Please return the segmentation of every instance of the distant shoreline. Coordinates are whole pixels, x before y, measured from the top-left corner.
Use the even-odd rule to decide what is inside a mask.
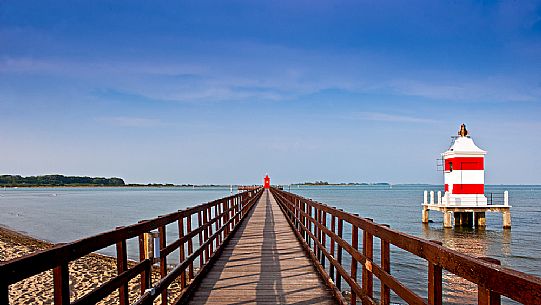
[[[194,188],[217,187],[229,187],[232,185],[166,185],[150,184],[152,185],[144,184],[131,184],[129,185],[121,185],[117,186],[107,185],[26,185],[4,186],[0,185],[0,188],[12,189],[17,188],[134,188],[138,187],[155,188]]]

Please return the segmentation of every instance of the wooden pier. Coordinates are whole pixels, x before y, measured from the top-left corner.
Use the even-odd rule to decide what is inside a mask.
[[[235,235],[224,249],[220,257],[203,280],[191,299],[190,304],[331,304],[336,303],[329,289],[323,282],[297,240],[286,219],[272,196],[269,192],[265,192],[247,220],[241,226]]]
[[[17,304],[17,300],[9,300],[9,286],[38,274],[52,270],[53,278],[54,304],[96,304],[116,292],[114,304],[327,304],[391,304],[391,296],[409,304],[442,304],[445,285],[443,278],[444,270],[477,285],[478,304],[500,304],[502,295],[524,304],[541,304],[541,278],[500,266],[498,261],[490,258],[476,258],[447,248],[435,241],[429,241],[397,231],[368,219],[274,188],[267,190],[258,188],[107,232],[0,263],[0,304]],[[100,285],[77,299],[72,298],[68,264],[91,253],[115,245],[118,275]],[[428,285],[423,287],[426,294],[420,295],[393,276],[393,264],[406,262],[395,262],[390,254],[398,248],[426,261]],[[128,262],[127,243],[131,238],[139,241],[138,262]],[[148,236],[157,236],[156,250],[148,251]],[[137,298],[129,295],[128,287],[135,282],[138,286]],[[168,230],[178,233],[178,239],[166,240]],[[173,254],[180,262],[173,265],[169,263]],[[379,291],[375,291],[375,281],[379,281]]]

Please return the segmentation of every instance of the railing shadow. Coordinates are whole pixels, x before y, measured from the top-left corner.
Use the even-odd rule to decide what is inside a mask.
[[[232,237],[227,246],[226,247],[231,249],[235,248],[241,239],[240,238],[244,233],[247,227],[248,227],[248,223],[257,207],[256,206],[250,210],[244,221]],[[213,271],[217,272],[219,275],[223,272],[226,267],[225,264],[222,266],[218,264],[222,261],[229,262],[231,257],[233,256],[233,253],[225,251],[221,253],[221,254],[217,262],[212,267]],[[218,278],[209,279],[205,282],[205,286],[211,286],[209,294],[203,295],[197,295],[198,299],[198,303],[206,303],[210,295],[210,291],[218,289],[216,286],[220,280],[219,276]],[[228,279],[238,279],[244,276],[235,276]],[[223,287],[221,288],[232,288],[243,284],[238,285],[232,285],[228,287]],[[201,283],[195,290],[197,291],[201,291]],[[190,298],[190,301],[194,296],[193,294]]]
[[[265,223],[263,231],[263,241],[261,249],[261,258],[260,265],[261,265],[260,278],[256,287],[256,303],[259,304],[273,302],[277,304],[281,304],[285,303],[285,293],[282,286],[281,266],[277,249],[274,217],[271,200],[270,199],[270,192],[267,191],[265,198]],[[276,276],[269,277],[265,276],[261,276],[266,273],[276,274]],[[273,291],[273,295],[269,295],[268,290]]]

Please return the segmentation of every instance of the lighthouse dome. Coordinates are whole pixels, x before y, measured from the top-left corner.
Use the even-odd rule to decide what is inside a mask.
[[[470,153],[477,154],[486,154],[486,151],[483,150],[478,147],[474,142],[472,138],[466,136],[464,137],[459,137],[455,138],[451,146],[447,152],[446,153],[454,152],[455,153],[466,154]]]

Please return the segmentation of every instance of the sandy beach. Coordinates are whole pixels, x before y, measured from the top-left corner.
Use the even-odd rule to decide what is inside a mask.
[[[116,267],[116,259],[113,257],[109,257],[97,254],[90,254],[69,264],[71,302],[86,294],[112,278],[117,274]],[[10,304],[53,304],[53,282],[52,271],[47,271],[19,282],[10,286]],[[54,245],[53,244],[36,239],[5,228],[0,227],[0,261],[4,262],[36,251],[46,249]],[[129,290],[130,302],[135,301],[140,294],[140,280],[138,276],[129,282]],[[115,292],[98,304],[118,304],[118,291]],[[173,300],[180,290],[178,281],[175,281],[170,287],[170,294]],[[152,276],[152,282],[155,283],[159,278],[159,274],[156,268]]]

